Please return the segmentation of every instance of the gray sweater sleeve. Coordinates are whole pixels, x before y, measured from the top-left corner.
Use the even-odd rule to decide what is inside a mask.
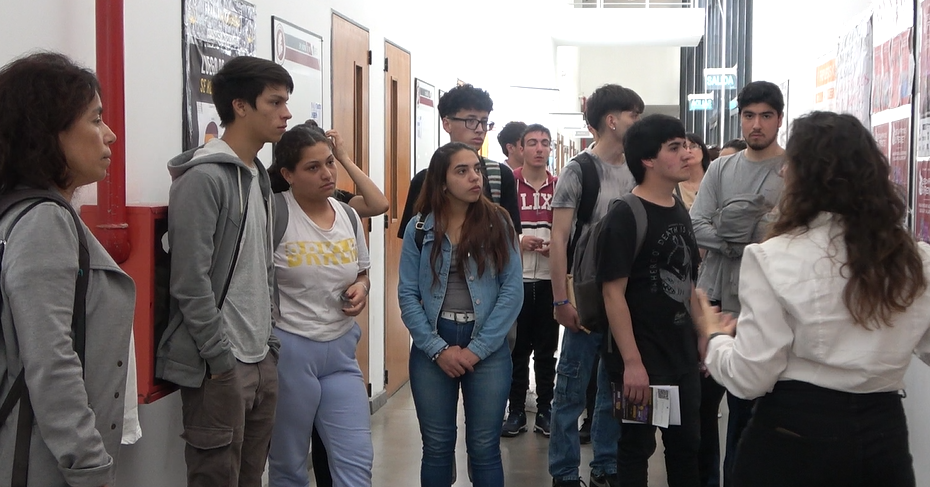
[[[67,210],[54,203],[42,203],[24,215],[14,228],[4,256],[2,285],[16,335],[30,398],[41,437],[57,461],[59,470],[70,486],[99,486],[110,482],[112,461],[95,426],[95,415],[90,406],[84,382],[82,365],[73,347],[71,324],[78,267],[78,239],[74,223]]]
[[[210,275],[214,253],[214,236],[223,198],[221,183],[200,168],[195,166],[173,182],[170,190],[168,212],[168,237],[171,249],[170,294],[178,301],[184,324],[193,338],[201,356],[209,365],[211,374],[222,373],[233,368],[235,361],[225,329],[221,311],[217,306]]]
[[[720,206],[721,198],[719,183],[720,179],[720,167],[723,161],[719,159],[710,165],[707,172],[701,182],[700,187],[690,211],[695,237],[699,247],[723,252],[727,246],[726,242],[719,237],[712,222],[712,217]]]

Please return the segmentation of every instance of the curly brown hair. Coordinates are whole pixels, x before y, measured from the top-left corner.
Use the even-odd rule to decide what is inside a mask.
[[[785,190],[779,205],[780,214],[773,226],[771,236],[806,231],[812,221],[823,211],[837,215],[842,226],[847,258],[843,266],[849,277],[843,293],[843,300],[857,325],[870,329],[893,325],[893,315],[906,310],[928,287],[922,260],[914,239],[902,224],[908,209],[901,191],[889,178],[889,163],[869,131],[852,115],[827,112],[814,112],[794,120],[786,149],[787,163]]]
[[[483,274],[489,265],[494,265],[498,273],[502,272],[510,260],[509,246],[514,246],[514,229],[508,213],[483,195],[476,202],[469,205],[461,231],[453,264],[461,275],[464,275],[466,261],[470,258],[475,261],[479,277]],[[446,176],[453,156],[461,151],[469,151],[480,157],[473,148],[463,143],[451,142],[439,148],[431,158],[423,188],[417,200],[416,211],[422,215],[434,214],[434,230],[435,242],[441,242],[445,234],[445,225],[448,220],[445,209],[448,205],[448,197],[443,190],[446,180]],[[442,252],[441,245],[433,245],[431,255],[431,263],[434,285],[438,283],[438,271],[436,263]]]
[[[0,193],[5,193],[20,185],[43,189],[55,186],[63,190],[71,184],[71,173],[59,142],[59,134],[67,130],[84,112],[100,91],[100,85],[93,72],[77,65],[65,55],[51,52],[39,52],[17,59],[0,68],[0,126]]]

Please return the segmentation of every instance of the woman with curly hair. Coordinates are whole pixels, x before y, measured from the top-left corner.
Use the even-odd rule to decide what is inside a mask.
[[[785,185],[777,219],[766,242],[745,247],[740,276],[741,313],[737,321],[717,314],[705,302],[707,353],[705,362],[713,377],[732,393],[744,399],[760,398],[737,451],[733,485],[758,487],[800,485],[861,486],[914,486],[915,482],[902,397],[905,373],[913,353],[930,364],[930,295],[927,291],[927,276],[930,271],[930,245],[915,242],[903,224],[907,208],[899,188],[889,180],[889,163],[866,128],[852,115],[816,112],[794,120],[786,154]]]
[[[3,203],[30,197],[15,204],[0,218],[0,250],[2,254],[0,338],[0,410],[11,414],[0,422],[0,485],[61,486],[99,486],[111,483],[115,477],[124,421],[125,397],[135,293],[134,282],[119,267],[86,226],[78,220],[71,203],[75,190],[105,178],[116,136],[104,122],[99,83],[95,75],[61,54],[45,52],[22,57],[0,68],[0,196]]]

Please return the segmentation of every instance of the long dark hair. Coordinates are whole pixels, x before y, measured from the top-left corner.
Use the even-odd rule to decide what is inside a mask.
[[[510,257],[509,250],[513,243],[514,228],[508,214],[502,207],[493,203],[482,194],[478,201],[469,205],[461,231],[454,263],[459,273],[464,275],[465,265],[469,257],[475,260],[479,276],[483,274],[489,265],[494,265],[498,273],[502,272]],[[451,142],[439,148],[432,156],[422,190],[416,202],[416,211],[423,215],[434,214],[434,237],[437,244],[433,245],[430,259],[434,286],[438,281],[437,262],[442,253],[441,242],[445,235],[445,227],[448,221],[447,208],[449,198],[443,190],[452,157],[460,151],[471,151],[480,160],[478,153],[471,147],[463,143]]]
[[[915,240],[902,225],[907,209],[902,193],[889,178],[889,163],[870,133],[854,116],[829,112],[813,112],[794,121],[786,150],[787,160],[786,187],[779,206],[780,214],[772,229],[773,236],[806,229],[820,212],[831,212],[840,218],[848,259],[843,266],[850,276],[844,290],[843,299],[856,324],[868,329],[892,325],[893,314],[906,310],[928,287],[922,261]]]
[[[59,134],[69,128],[84,112],[100,91],[100,85],[93,72],[77,65],[65,55],[51,52],[41,52],[15,60],[0,69],[0,170],[0,193],[6,193],[21,184],[32,187],[45,189],[51,187],[66,188],[72,183],[71,172],[59,142]]]
[[[307,147],[311,147],[319,143],[324,143],[332,147],[332,143],[323,130],[311,119],[288,130],[274,146],[274,161],[268,172],[271,180],[272,191],[277,193],[289,190],[289,184],[281,173],[281,169],[286,169],[293,172],[300,161],[302,150]]]

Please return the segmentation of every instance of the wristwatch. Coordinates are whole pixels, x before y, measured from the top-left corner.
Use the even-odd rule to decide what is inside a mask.
[[[723,332],[716,332],[711,334],[710,334],[707,339],[708,344],[712,339],[713,339],[718,336],[731,336],[727,333]]]
[[[441,353],[449,348],[449,345],[444,345],[439,351],[434,354],[431,358],[432,361],[435,362],[441,354]]]

